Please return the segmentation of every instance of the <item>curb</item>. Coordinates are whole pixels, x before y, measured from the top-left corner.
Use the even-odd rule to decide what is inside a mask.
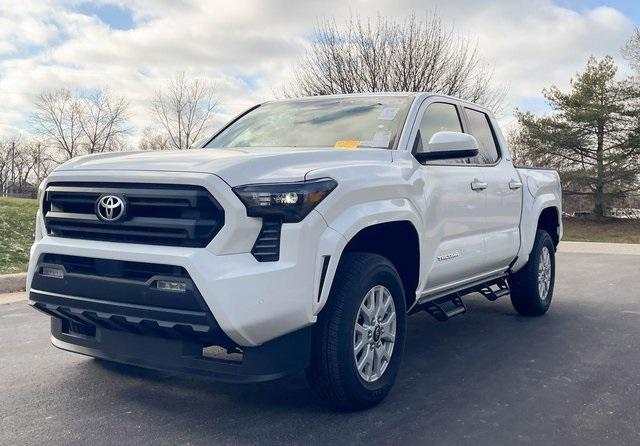
[[[640,244],[614,243],[592,242],[564,241],[564,240],[560,242],[558,251],[561,252],[572,253],[595,254],[631,255],[640,255]]]
[[[11,293],[15,292],[24,291],[26,287],[26,281],[27,273],[18,273],[16,274],[12,274],[0,275],[0,293]]]

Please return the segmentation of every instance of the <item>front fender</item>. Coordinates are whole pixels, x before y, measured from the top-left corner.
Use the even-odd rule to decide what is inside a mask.
[[[357,204],[349,207],[333,218],[327,221],[328,227],[321,239],[318,264],[321,265],[325,257],[331,256],[326,271],[322,288],[317,300],[314,304],[314,315],[318,314],[326,303],[342,253],[349,242],[361,231],[371,226],[386,223],[404,221],[409,221],[415,228],[420,240],[422,222],[416,209],[408,199],[398,198]],[[315,281],[319,285],[321,280],[318,276]],[[422,243],[420,243],[420,249],[422,257]],[[388,235],[393,238],[393,233]]]

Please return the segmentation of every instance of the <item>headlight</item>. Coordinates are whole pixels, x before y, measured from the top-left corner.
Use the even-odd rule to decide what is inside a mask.
[[[299,222],[328,195],[331,191],[337,187],[337,182],[332,179],[321,179],[309,181],[290,183],[283,183],[248,185],[234,187],[233,190],[246,207],[248,217],[261,217],[272,216],[281,217],[283,222]]]

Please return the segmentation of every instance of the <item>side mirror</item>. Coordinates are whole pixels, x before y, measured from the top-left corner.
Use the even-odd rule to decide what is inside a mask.
[[[434,134],[431,138],[427,146],[426,151],[415,154],[416,159],[420,162],[435,160],[443,160],[452,159],[469,158],[477,156],[479,151],[479,146],[477,140],[471,135],[458,132],[442,131]]]

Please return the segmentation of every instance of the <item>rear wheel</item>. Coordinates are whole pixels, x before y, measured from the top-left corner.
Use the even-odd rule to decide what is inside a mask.
[[[394,383],[399,367],[404,346],[406,323],[406,308],[401,280],[393,265],[385,257],[368,253],[347,253],[342,258],[327,302],[314,329],[311,362],[307,375],[310,384],[323,399],[335,407],[351,410],[364,409],[379,403],[386,397]]]
[[[511,300],[514,307],[519,314],[530,316],[537,316],[545,314],[549,309],[553,295],[555,276],[555,247],[549,234],[543,230],[538,230],[532,251],[527,264],[519,271],[514,274],[510,280]]]

